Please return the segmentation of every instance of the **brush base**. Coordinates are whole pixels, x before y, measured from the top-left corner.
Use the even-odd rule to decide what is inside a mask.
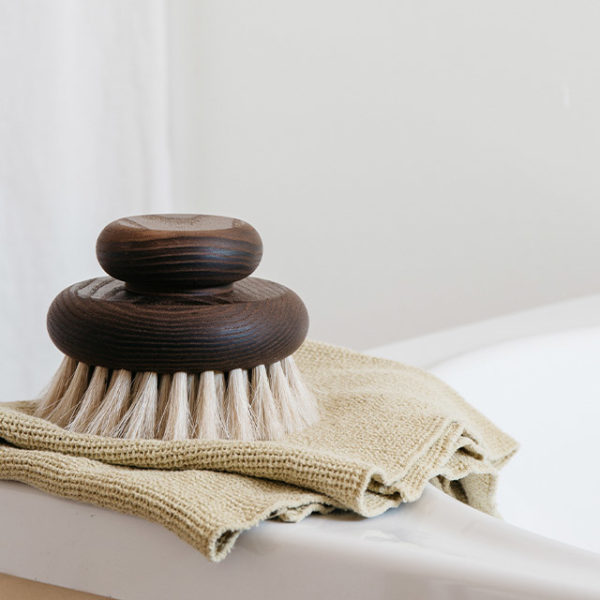
[[[238,368],[248,369],[260,364],[272,364],[292,354],[304,341],[308,328],[308,314],[302,301],[293,291],[277,283],[256,278],[249,278],[233,283],[230,292],[222,295],[140,295],[130,291],[124,282],[107,277],[77,283],[64,290],[55,298],[48,312],[47,325],[52,342],[66,355],[86,364],[133,371],[150,371],[160,373],[219,371],[228,371]]]

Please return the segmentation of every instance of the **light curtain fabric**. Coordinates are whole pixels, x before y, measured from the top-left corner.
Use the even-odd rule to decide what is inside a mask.
[[[48,492],[146,518],[164,525],[215,562],[225,557],[241,532],[270,517],[294,522],[312,513],[342,508],[370,518],[401,503],[418,500],[428,480],[470,506],[493,514],[497,471],[516,450],[516,443],[442,382],[422,370],[309,341],[294,355],[299,367],[318,397],[321,421],[278,442],[124,440],[72,433],[32,416],[32,402],[0,407],[0,478],[25,482]]]
[[[53,296],[65,286],[101,273],[94,254],[95,237],[106,223],[122,215],[171,210],[169,158],[168,154],[166,12],[163,0],[0,0],[0,357],[0,374],[6,398],[29,398],[40,391],[58,365],[59,356],[46,335],[45,315]]]

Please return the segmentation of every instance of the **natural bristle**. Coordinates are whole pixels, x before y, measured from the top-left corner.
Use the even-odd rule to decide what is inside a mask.
[[[278,439],[285,435],[286,427],[281,417],[281,411],[279,411],[270,385],[267,371],[265,365],[260,365],[253,369],[252,376],[252,408],[255,415],[258,435],[260,439]]]
[[[108,369],[101,367],[96,367],[93,373],[89,384],[84,394],[79,407],[75,415],[68,425],[68,429],[75,431],[86,431],[90,422],[100,407],[106,393],[108,383],[109,375]]]
[[[172,378],[171,387],[165,413],[165,426],[162,439],[171,440],[189,439],[189,406],[187,374],[183,372],[176,372]]]
[[[225,397],[224,411],[225,419],[225,427],[228,438],[249,441],[256,439],[256,430],[255,421],[251,411],[249,393],[249,379],[247,370],[235,369],[229,372]]]
[[[118,426],[116,432],[116,437],[121,437],[129,439],[140,439],[151,438],[155,437],[157,408],[158,404],[158,378],[156,373],[148,372],[144,372],[136,375],[133,395],[130,406]]]
[[[224,437],[224,428],[221,413],[224,398],[222,389],[219,389],[218,382],[218,375],[211,371],[205,371],[199,377],[199,383],[194,403],[194,407],[192,420],[195,426],[192,436],[199,439],[215,440]]]
[[[83,432],[93,434],[105,436],[113,436],[117,433],[117,427],[128,408],[130,403],[131,387],[131,381],[132,377],[130,372],[125,370],[117,370],[112,373],[111,379],[106,393],[97,410],[88,423]]]
[[[75,432],[130,439],[158,439],[173,440],[193,438],[207,440],[227,439],[246,440],[276,440],[303,429],[319,420],[316,400],[304,382],[292,357],[269,365],[260,365],[250,370],[235,369],[227,373],[217,372],[159,374],[151,372],[132,373],[126,370],[110,370],[104,367],[91,367],[67,357],[63,361],[48,388],[39,401],[35,415]]]
[[[46,390],[42,395],[37,405],[35,415],[39,417],[47,419],[54,410],[66,390],[77,367],[77,361],[69,357],[64,358]]]

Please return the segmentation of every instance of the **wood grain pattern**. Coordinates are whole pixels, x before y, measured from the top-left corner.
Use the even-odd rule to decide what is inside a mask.
[[[308,327],[308,316],[305,306],[296,294],[282,285],[247,276],[254,271],[262,256],[262,243],[259,235],[249,224],[237,219],[216,216],[175,214],[127,217],[110,223],[101,232],[96,245],[99,262],[112,277],[97,278],[76,284],[62,291],[49,308],[47,322],[50,338],[63,353],[89,365],[163,373],[215,370],[226,371],[276,362],[293,353],[305,338]]]
[[[65,354],[90,365],[165,373],[178,371],[199,372],[206,370],[228,370],[272,363],[292,354],[305,339],[308,327],[308,314],[301,300],[294,292],[279,284],[256,278],[249,278],[233,283],[231,293],[214,296],[181,295],[174,298],[142,295],[130,292],[123,282],[107,277],[80,282],[62,291],[53,302],[48,313],[47,323],[50,336],[57,347]]]
[[[105,271],[117,279],[128,282],[131,289],[148,293],[170,292],[210,287],[224,286],[247,277],[257,268],[262,256],[262,241],[257,231],[244,221],[227,217],[204,215],[168,214],[164,215],[146,215],[123,218],[115,221],[106,226],[98,237],[96,248],[98,260]]]

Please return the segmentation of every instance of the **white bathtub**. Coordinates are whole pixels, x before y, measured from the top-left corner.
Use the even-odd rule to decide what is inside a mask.
[[[47,495],[20,484],[0,481],[0,572],[127,600],[191,599],[201,596],[226,599],[317,598],[400,598],[404,600],[467,599],[485,600],[551,598],[587,599],[600,598],[599,520],[595,510],[600,488],[596,462],[597,444],[593,437],[599,413],[600,329],[591,327],[500,343],[439,362],[431,369],[458,389],[471,402],[517,438],[523,447],[501,475],[499,500],[506,522],[484,515],[430,487],[418,502],[400,507],[372,520],[348,515],[315,516],[295,525],[269,521],[242,535],[230,557],[220,564],[211,564],[196,551],[162,527],[136,518]],[[509,318],[452,334],[461,344],[474,341],[473,330],[501,335],[519,330]],[[449,339],[448,333],[416,344],[434,355]],[[391,358],[406,359],[406,342],[375,351]],[[535,321],[535,312],[525,314],[525,324]]]
[[[543,535],[600,553],[600,469],[597,462],[600,458],[600,328],[584,328],[508,342],[470,353],[436,365],[432,371],[456,389],[472,404],[521,442],[520,450],[503,471],[498,497],[500,510],[506,521]]]

